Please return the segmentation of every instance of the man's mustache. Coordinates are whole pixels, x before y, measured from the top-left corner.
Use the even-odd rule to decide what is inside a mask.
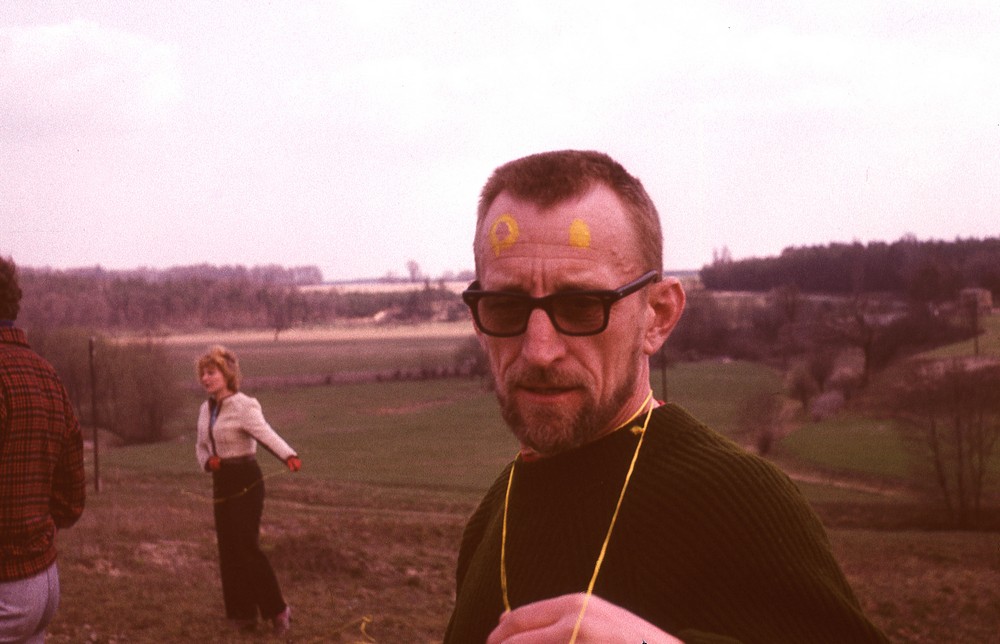
[[[526,366],[515,369],[508,373],[507,381],[509,385],[525,388],[574,388],[586,385],[578,376],[564,370],[533,366]]]

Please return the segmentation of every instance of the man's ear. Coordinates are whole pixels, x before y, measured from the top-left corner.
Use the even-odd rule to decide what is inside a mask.
[[[659,350],[679,321],[684,308],[686,298],[683,288],[678,280],[672,277],[667,277],[650,286],[648,304],[652,311],[652,316],[646,329],[643,347],[646,354],[650,356]]]

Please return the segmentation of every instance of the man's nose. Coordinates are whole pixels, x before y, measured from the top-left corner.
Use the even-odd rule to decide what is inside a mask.
[[[532,363],[541,365],[550,363],[563,355],[565,351],[565,338],[557,331],[548,315],[544,310],[537,308],[531,312],[526,329],[523,336],[522,354],[525,359]]]

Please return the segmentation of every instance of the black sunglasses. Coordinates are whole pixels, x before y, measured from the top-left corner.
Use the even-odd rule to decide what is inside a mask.
[[[473,282],[462,294],[462,299],[470,308],[476,325],[484,334],[497,337],[510,337],[524,334],[531,314],[537,307],[545,311],[557,331],[568,336],[585,336],[599,334],[608,327],[611,307],[614,303],[659,279],[659,271],[651,270],[632,282],[613,290],[580,290],[560,292],[537,298],[518,292],[480,290],[479,281]]]

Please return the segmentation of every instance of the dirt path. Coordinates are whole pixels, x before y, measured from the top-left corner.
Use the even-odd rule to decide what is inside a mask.
[[[456,509],[452,511],[438,510],[412,510],[375,506],[354,506],[331,504],[324,504],[324,508],[334,514],[357,517],[375,517],[400,521],[427,523],[460,522],[464,524],[471,512],[471,508],[467,510]],[[296,510],[307,511],[311,510],[316,504],[292,500],[272,497],[267,500],[268,504]]]
[[[909,492],[903,486],[884,483],[874,483],[846,477],[840,477],[818,472],[811,472],[794,469],[779,465],[784,472],[794,481],[806,483],[825,485],[842,489],[895,498],[907,496]]]

